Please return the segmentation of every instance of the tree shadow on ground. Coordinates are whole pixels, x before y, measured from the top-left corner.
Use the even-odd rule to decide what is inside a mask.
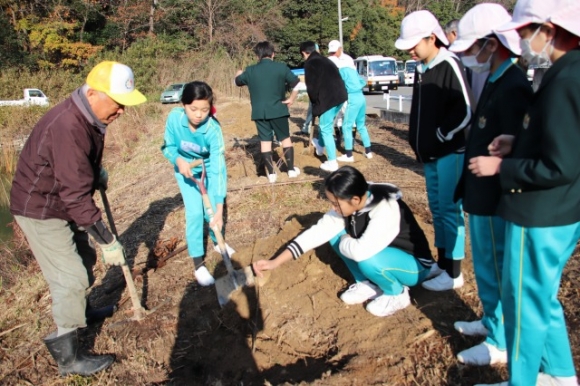
[[[173,211],[183,205],[181,193],[172,197],[168,197],[152,202],[144,213],[132,222],[130,226],[119,236],[119,241],[124,245],[128,266],[132,269],[140,246],[143,242],[147,250],[152,251],[155,247],[165,223],[166,217]],[[100,285],[91,289],[88,299],[92,307],[98,308],[106,305],[119,304],[123,299],[123,295],[126,284],[121,267],[116,266],[108,269]],[[83,330],[82,338],[92,349],[96,337],[100,332],[103,323],[98,323]],[[148,295],[147,286],[148,280],[146,272],[143,276],[143,282],[140,299],[142,305],[146,308]],[[148,235],[147,239],[142,239],[142,235]],[[128,307],[132,309],[132,304]]]

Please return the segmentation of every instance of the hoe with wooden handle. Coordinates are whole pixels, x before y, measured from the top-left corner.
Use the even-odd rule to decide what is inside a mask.
[[[128,320],[140,321],[150,314],[156,311],[161,305],[151,310],[147,310],[142,306],[135,286],[134,281],[126,260],[121,266],[132,303],[134,312],[133,317]],[[106,193],[103,187],[99,188],[106,214],[112,232],[118,239],[118,234],[114,222],[112,214]]]

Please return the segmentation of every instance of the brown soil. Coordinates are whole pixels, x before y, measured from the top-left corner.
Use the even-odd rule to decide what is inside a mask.
[[[474,320],[481,314],[469,253],[464,264],[465,286],[455,291],[432,293],[419,287],[411,290],[412,306],[388,318],[376,318],[359,306],[345,306],[337,296],[353,282],[346,268],[328,246],[323,246],[272,272],[262,287],[247,287],[235,293],[230,303],[220,309],[214,287],[200,287],[194,279],[192,264],[185,251],[172,258],[162,267],[138,277],[137,288],[148,308],[161,307],[141,322],[121,323],[132,315],[131,302],[122,288],[111,291],[124,279],[120,270],[100,267],[96,275],[100,278],[88,297],[95,307],[119,301],[121,310],[104,323],[82,330],[82,340],[97,352],[116,353],[117,360],[110,370],[86,380],[79,377],[58,378],[55,364],[40,340],[52,328],[46,285],[38,292],[38,311],[31,316],[39,328],[8,348],[0,347],[0,360],[4,362],[0,384],[225,385],[469,385],[504,380],[508,374],[504,366],[477,368],[458,364],[454,357],[460,351],[478,343],[477,339],[462,337],[453,330],[455,320]],[[303,171],[294,184],[267,186],[265,177],[257,174],[259,146],[248,102],[229,99],[217,106],[226,142],[229,179],[227,241],[238,252],[232,256],[235,267],[244,267],[257,260],[271,258],[302,230],[314,223],[330,207],[321,195],[320,159],[307,151],[308,138],[294,133],[296,163]],[[156,256],[162,256],[183,245],[183,212],[182,201],[170,167],[160,154],[157,144],[146,149],[152,159],[137,172],[112,181],[109,197],[121,238],[137,272]],[[416,163],[406,142],[407,128],[369,117],[368,124],[376,156],[371,160],[364,159],[360,142],[355,143],[355,164],[370,181],[388,181],[399,185],[431,241],[432,230],[421,167]],[[565,274],[560,295],[566,310],[576,363],[580,354],[577,334],[579,321],[577,273],[580,268],[576,259],[571,259]],[[226,274],[220,255],[209,249],[206,264],[216,278]],[[300,104],[292,108],[291,131],[297,132],[303,121],[306,105]],[[285,166],[281,163],[278,183],[287,182]],[[159,138],[164,130],[160,124]]]

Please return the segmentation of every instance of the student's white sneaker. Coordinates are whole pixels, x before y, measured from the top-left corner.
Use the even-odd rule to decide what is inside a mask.
[[[465,321],[458,321],[454,323],[454,328],[459,332],[464,335],[471,336],[487,336],[488,332],[487,328],[483,324],[481,320],[478,320],[469,322]]]
[[[300,169],[298,167],[294,167],[294,169],[288,171],[288,177],[291,178],[296,178],[300,173]]]
[[[440,268],[436,262],[431,266],[429,273],[425,279],[426,280],[428,280],[438,276],[442,273],[444,272],[444,270]]]
[[[337,159],[337,161],[344,162],[353,163],[354,161],[354,156],[351,156],[349,157],[345,154],[340,156]]]
[[[271,174],[269,174],[268,177],[268,181],[271,183],[275,183],[277,179],[277,174],[275,173]]]
[[[443,291],[447,290],[456,289],[462,287],[464,283],[463,275],[461,273],[456,279],[452,279],[447,272],[444,272],[432,279],[423,282],[422,285],[424,288],[433,291]]]
[[[367,159],[372,159],[373,157],[373,153],[371,152],[367,153],[364,154]]]
[[[485,342],[460,352],[457,356],[458,361],[464,364],[478,366],[492,365],[498,363],[507,363],[507,350],[500,350],[496,347]]]
[[[215,280],[208,270],[205,266],[203,266],[195,270],[195,277],[199,284],[199,285],[204,286],[209,286],[214,284]]]
[[[237,252],[225,242],[226,250],[227,252],[230,257],[235,253]],[[221,252],[218,245],[216,243],[214,246],[214,251],[221,254]]]
[[[324,147],[320,145],[318,140],[317,138],[313,138],[312,141],[311,141],[315,148],[316,155],[318,156],[322,156],[324,153]]]
[[[366,310],[372,314],[379,317],[384,317],[392,315],[396,312],[405,308],[411,304],[410,298],[407,287],[405,287],[402,293],[398,295],[382,295],[378,297],[372,301],[366,306]]]
[[[562,377],[554,376],[547,374],[543,373],[539,373],[538,376],[536,386],[578,386],[578,381],[576,376],[566,377]]]
[[[382,291],[376,286],[368,281],[362,281],[351,285],[348,290],[343,293],[340,297],[342,301],[349,305],[358,304],[362,303],[369,299],[374,299],[381,295]]]
[[[331,172],[338,170],[338,164],[336,160],[331,160],[333,161],[328,160],[326,161],[320,165],[320,168],[323,170]]]

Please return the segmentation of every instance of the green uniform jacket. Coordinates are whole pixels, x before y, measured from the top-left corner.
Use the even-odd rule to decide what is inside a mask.
[[[254,65],[247,67],[244,72],[235,78],[235,82],[237,86],[242,86],[247,85],[249,89],[252,109],[251,120],[262,120],[286,117],[290,115],[287,105],[282,103],[286,98],[286,91],[295,87],[299,81],[298,77],[292,73],[287,65],[265,58]]]
[[[512,152],[512,158],[503,160],[500,171],[501,186],[504,192],[497,213],[505,219],[523,227],[548,227],[568,225],[580,222],[580,49],[574,49],[558,59],[545,74],[541,84],[523,120],[522,130],[516,138]]]
[[[488,177],[478,177],[468,169],[469,161],[473,157],[489,155],[488,145],[498,136],[504,134],[517,135],[521,129],[522,120],[533,96],[533,91],[524,73],[512,60],[505,62],[506,67],[500,67],[486,83],[478,103],[467,141],[462,175],[455,191],[455,201],[463,198],[463,208],[466,213],[483,216],[495,216],[502,192],[499,175]]]

